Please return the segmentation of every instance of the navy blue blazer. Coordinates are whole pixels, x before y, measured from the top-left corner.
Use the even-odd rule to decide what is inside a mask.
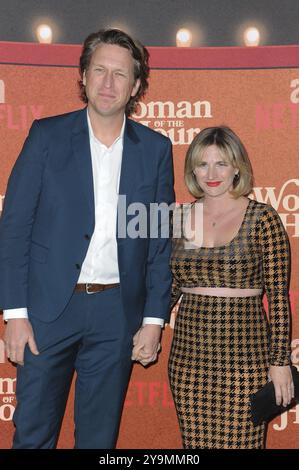
[[[79,277],[81,266],[86,255],[95,224],[93,180],[86,107],[85,109],[62,115],[34,121],[19,157],[14,166],[9,180],[0,223],[0,309],[27,307],[28,314],[47,322],[55,320],[64,310],[72,294]],[[124,310],[132,328],[138,328],[144,316],[168,318],[171,283],[169,260],[171,247],[169,238],[152,238],[148,237],[142,238],[117,238],[121,293]],[[173,171],[170,139],[127,118],[125,128],[119,194],[126,195],[126,205],[135,202],[143,202],[148,209],[151,202],[171,204],[174,200],[173,183]],[[127,222],[133,217],[127,214]]]

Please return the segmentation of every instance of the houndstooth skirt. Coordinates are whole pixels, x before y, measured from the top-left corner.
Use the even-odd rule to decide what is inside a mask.
[[[233,298],[205,296],[193,294],[184,294],[180,306],[175,325],[173,341],[168,365],[170,384],[178,416],[184,448],[243,449],[256,449],[264,447],[265,425],[254,427],[251,420],[249,395],[255,392],[267,382],[268,358],[268,325],[261,296],[251,297],[237,297]]]

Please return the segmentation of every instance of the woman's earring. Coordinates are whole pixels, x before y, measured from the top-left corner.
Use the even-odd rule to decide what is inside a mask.
[[[235,185],[238,181],[240,176],[240,175],[239,171],[235,173],[234,180]]]

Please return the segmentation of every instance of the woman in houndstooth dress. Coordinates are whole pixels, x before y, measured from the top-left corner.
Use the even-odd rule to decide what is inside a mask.
[[[185,448],[263,448],[265,439],[265,425],[252,426],[249,396],[265,384],[269,377],[274,382],[277,403],[288,404],[294,395],[294,391],[290,367],[290,348],[289,337],[290,323],[288,291],[290,257],[287,235],[276,211],[271,206],[246,198],[252,189],[252,170],[245,148],[236,134],[227,127],[206,128],[196,136],[187,153],[185,165],[185,179],[189,192],[198,199],[193,203],[180,206],[174,217],[174,233],[171,263],[173,274],[172,306],[183,295],[177,316],[169,361],[169,378]],[[269,308],[269,321],[265,313],[262,300],[265,291]]]

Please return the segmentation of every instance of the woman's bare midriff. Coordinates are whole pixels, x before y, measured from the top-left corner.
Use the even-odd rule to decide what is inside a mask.
[[[262,289],[255,289],[251,288],[247,289],[234,288],[202,287],[181,287],[181,293],[188,293],[193,294],[210,296],[225,297],[245,297],[258,296],[262,294]]]

